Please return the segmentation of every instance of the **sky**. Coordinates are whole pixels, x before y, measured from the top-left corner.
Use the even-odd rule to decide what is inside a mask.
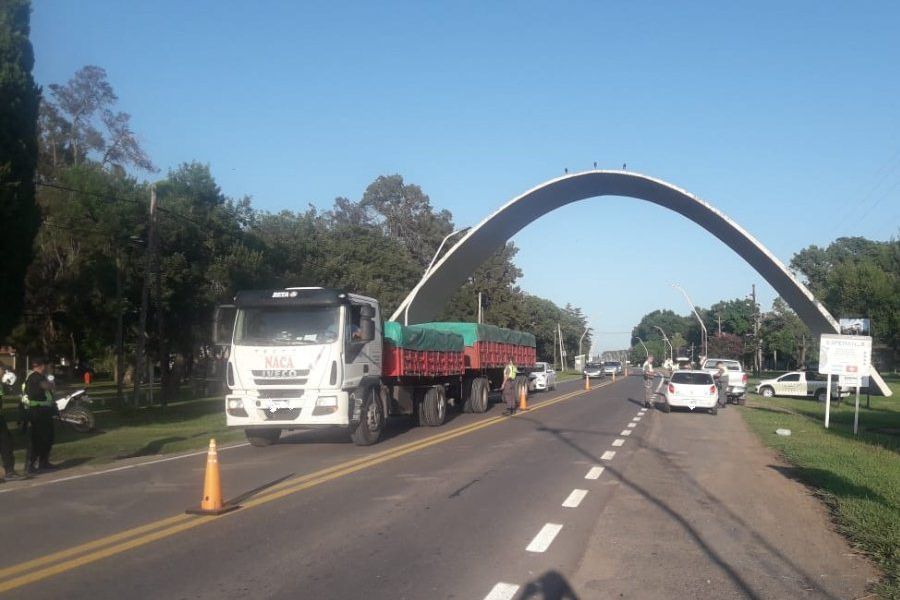
[[[629,170],[663,179],[698,196],[730,216],[785,263],[809,244],[824,246],[842,235],[887,240],[900,234],[900,4],[894,2],[446,2],[316,2],[35,0],[32,21],[36,81],[42,85],[66,82],[82,65],[102,66],[160,176],[189,160],[208,164],[226,196],[251,196],[255,207],[271,211],[330,207],[336,196],[358,199],[377,175],[398,173],[427,192],[435,208],[451,210],[458,226],[473,226],[508,200],[549,179],[594,167]],[[515,237],[523,290],[583,309],[594,329],[594,352],[629,347],[630,332],[644,314],[663,307],[687,315],[688,303],[670,284],[680,283],[698,306],[748,296],[754,283],[764,310],[777,293],[734,252],[684,217],[637,199],[600,197],[563,207],[533,223]]]

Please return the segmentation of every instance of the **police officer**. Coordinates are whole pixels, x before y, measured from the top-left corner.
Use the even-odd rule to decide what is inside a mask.
[[[54,440],[54,427],[53,418],[57,411],[52,394],[52,384],[45,375],[47,367],[46,362],[40,358],[34,358],[31,363],[31,370],[26,377],[23,387],[22,403],[25,409],[28,423],[28,436],[29,442],[26,452],[26,473],[34,473],[37,469],[48,470],[58,468],[49,461],[49,456]]]
[[[506,404],[507,408],[504,414],[509,415],[515,414],[516,410],[516,385],[517,369],[512,357],[509,356],[508,363],[504,369],[503,377],[503,381],[501,389],[503,398]]]
[[[728,397],[727,395],[729,383],[729,373],[727,368],[723,362],[719,361],[716,365],[717,372],[715,376],[715,380],[718,390],[718,405],[722,408],[727,407],[728,401]]]
[[[655,375],[653,363],[654,363],[654,355],[648,355],[642,366],[642,370],[645,392],[644,406],[648,408],[652,408],[655,395],[652,386]]]
[[[15,461],[13,453],[13,440],[4,417],[2,411],[6,381],[8,377],[5,365],[0,364],[0,459],[5,472],[5,476],[0,478],[0,484],[6,480],[16,480],[24,478],[14,470]]]

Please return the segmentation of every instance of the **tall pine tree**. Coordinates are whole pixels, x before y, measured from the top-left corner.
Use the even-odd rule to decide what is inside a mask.
[[[38,157],[37,136],[37,125],[40,91],[31,75],[34,62],[33,50],[29,38],[31,9],[29,0],[3,0],[0,4],[0,336],[7,335],[22,311],[25,272],[32,258],[32,243],[39,227],[40,217],[35,201],[34,176]]]

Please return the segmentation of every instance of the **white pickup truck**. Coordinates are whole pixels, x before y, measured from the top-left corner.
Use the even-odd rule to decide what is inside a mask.
[[[728,401],[737,404],[744,404],[748,375],[744,370],[741,363],[737,360],[720,358],[708,358],[701,364],[701,370],[714,375],[718,371],[717,366],[718,363],[722,362],[728,371],[728,387],[727,391]]]
[[[815,397],[817,401],[824,402],[826,398],[827,388],[827,377],[818,373],[809,371],[797,371],[787,373],[776,378],[761,381],[756,388],[757,393],[765,397],[781,396],[792,397]],[[839,402],[843,392],[849,391],[839,387],[836,377],[832,380],[832,402]]]

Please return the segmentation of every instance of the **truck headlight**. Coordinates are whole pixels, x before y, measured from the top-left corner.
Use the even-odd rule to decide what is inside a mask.
[[[227,409],[228,414],[232,416],[241,417],[246,417],[249,415],[244,408],[243,404],[243,400],[240,398],[228,398],[226,403]]]
[[[338,401],[336,396],[321,396],[316,400],[316,405],[313,411],[313,415],[316,416],[325,415],[333,413],[338,409]]]

